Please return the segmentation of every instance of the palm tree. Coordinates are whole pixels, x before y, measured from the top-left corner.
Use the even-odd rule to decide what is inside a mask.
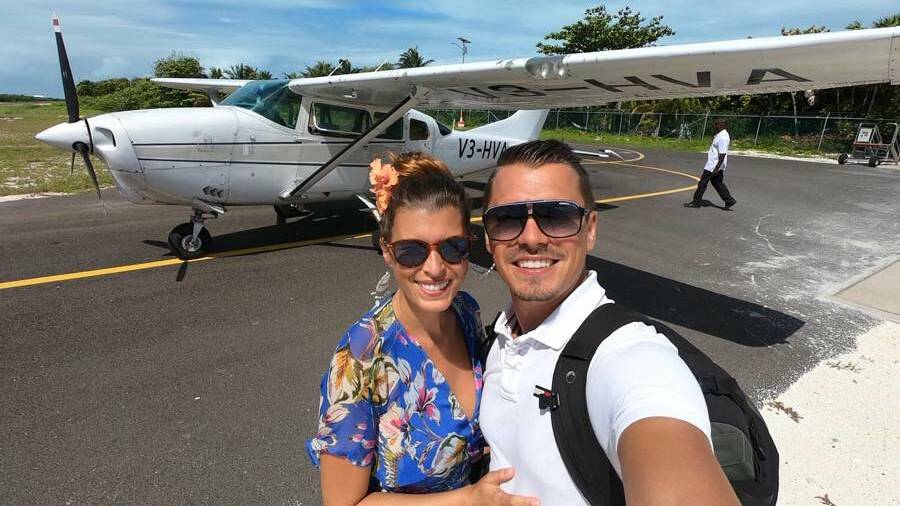
[[[305,77],[303,73],[297,71],[293,71],[289,73],[283,73],[283,74],[284,79],[296,79],[300,78]]]
[[[255,68],[240,62],[238,65],[233,65],[224,71],[224,73],[228,78],[235,79],[257,79],[258,72]]]
[[[271,80],[273,77],[270,71],[266,70],[256,70],[256,79],[261,80]]]
[[[311,78],[312,77],[322,77],[330,75],[334,70],[334,66],[330,62],[323,60],[318,60],[311,66],[306,66],[305,71],[302,72],[303,77]]]
[[[213,67],[209,69],[209,77],[215,79],[219,79],[223,78],[223,72],[221,68]]]
[[[900,13],[894,13],[894,14],[880,18],[872,23],[873,28],[879,28],[900,26]]]
[[[418,50],[417,46],[408,49],[400,55],[397,65],[398,68],[406,68],[423,67],[435,61],[434,59],[425,60]]]

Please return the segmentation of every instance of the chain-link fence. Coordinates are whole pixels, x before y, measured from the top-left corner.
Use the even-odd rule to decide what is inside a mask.
[[[574,129],[589,133],[695,140],[710,139],[715,133],[713,124],[715,119],[722,118],[727,121],[727,128],[732,139],[745,146],[762,146],[776,144],[788,144],[802,151],[829,152],[839,152],[847,150],[860,122],[896,123],[898,119],[876,119],[827,114],[823,116],[761,115],[751,115],[724,113],[674,113],[566,110],[551,110],[543,129]],[[442,109],[427,111],[439,121],[448,125],[456,125],[462,113],[466,129],[509,117],[513,111],[473,110],[452,110]],[[893,131],[890,126],[886,131]]]

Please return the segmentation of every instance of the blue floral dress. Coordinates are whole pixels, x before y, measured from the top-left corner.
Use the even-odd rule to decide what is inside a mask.
[[[476,392],[476,403],[473,418],[469,419],[447,382],[423,349],[395,318],[390,297],[370,311],[347,331],[339,342],[328,370],[322,379],[318,435],[307,441],[307,450],[312,463],[318,467],[321,453],[343,457],[358,466],[372,466],[372,490],[402,493],[424,493],[450,490],[467,485],[471,463],[480,459],[485,444],[478,420],[483,380],[483,367],[476,353],[483,334],[478,305],[468,293],[460,292],[452,303],[465,339],[471,359]]]

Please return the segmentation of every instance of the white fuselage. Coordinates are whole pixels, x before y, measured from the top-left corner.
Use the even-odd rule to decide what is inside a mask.
[[[362,146],[308,191],[287,201],[279,197],[280,193],[297,185],[354,140],[348,135],[319,133],[310,121],[310,108],[305,104],[299,110],[295,128],[289,128],[248,109],[226,105],[210,108],[185,108],[140,110],[105,114],[88,119],[93,152],[105,160],[120,193],[134,203],[189,205],[196,199],[219,205],[274,205],[348,197],[368,191],[368,166],[373,159],[389,152],[427,151],[445,162],[458,177],[493,166],[504,148],[529,140],[447,130],[428,115],[412,110],[404,114],[402,136],[395,129],[393,140],[381,137]],[[65,124],[59,127],[75,128]]]

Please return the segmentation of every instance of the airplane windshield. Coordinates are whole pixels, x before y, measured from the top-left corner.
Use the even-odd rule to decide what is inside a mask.
[[[258,81],[250,82],[233,93],[220,103],[223,105],[229,105],[244,108],[256,113],[274,122],[291,129],[295,128],[300,106],[300,96],[292,92],[287,86],[288,80],[276,80],[274,81]]]

